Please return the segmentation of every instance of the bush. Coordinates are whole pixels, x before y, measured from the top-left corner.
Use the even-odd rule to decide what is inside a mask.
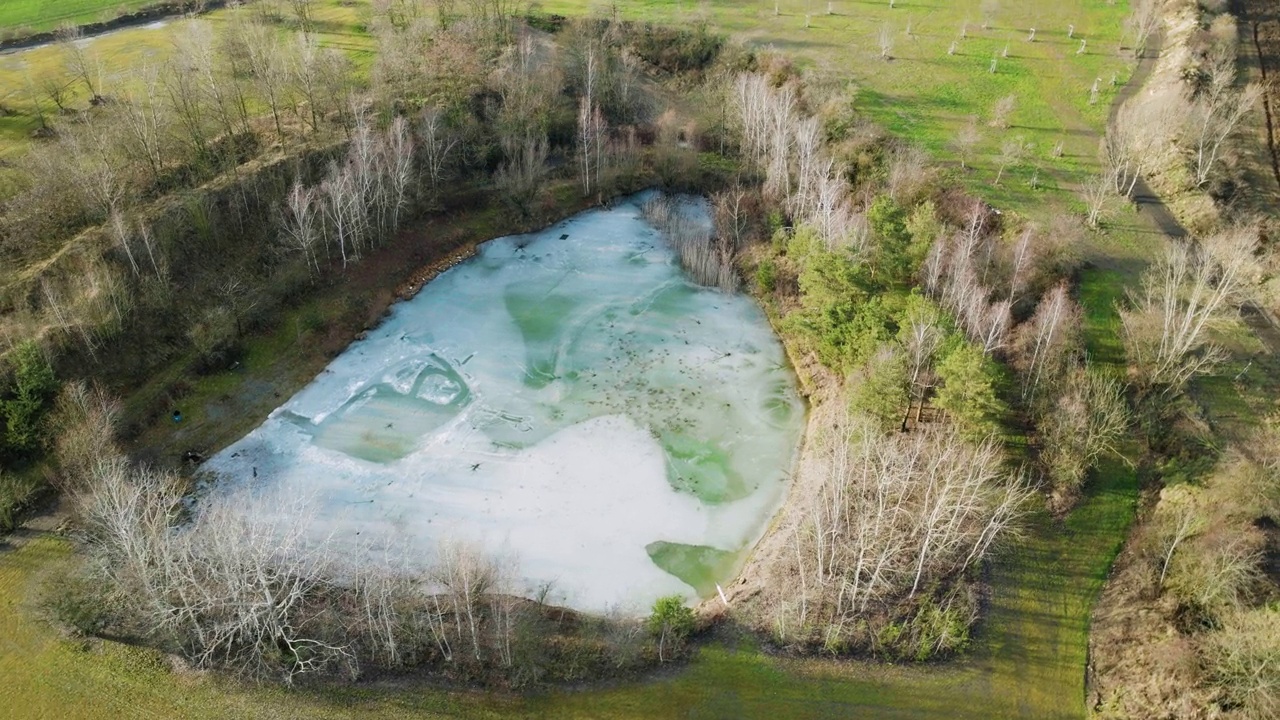
[[[693,610],[685,605],[683,598],[677,595],[671,595],[660,598],[655,602],[648,624],[649,631],[658,641],[659,662],[666,662],[669,654],[678,653],[695,628],[695,616]]]
[[[1222,628],[1212,633],[1206,638],[1205,653],[1207,668],[1212,682],[1235,709],[1239,717],[1251,719],[1274,718],[1280,715],[1280,606],[1273,606],[1235,612],[1227,617]]]
[[[27,474],[21,475],[9,473],[0,475],[0,533],[8,533],[15,529],[23,513],[38,500],[46,485],[37,478]]]
[[[58,622],[84,635],[91,635],[103,632],[113,619],[110,600],[101,583],[96,582],[81,570],[60,569],[52,574],[44,583],[43,594],[43,606]]]
[[[58,383],[52,368],[37,345],[32,341],[27,341],[15,348],[11,362],[13,368],[12,383],[0,405],[0,410],[5,426],[2,449],[5,456],[18,459],[28,459],[42,448],[44,437],[44,419],[58,390]]]
[[[766,294],[770,294],[774,292],[777,286],[778,270],[776,262],[771,258],[767,258],[758,265],[755,276],[757,283],[761,291]]]
[[[705,26],[699,25],[693,30],[646,25],[633,39],[632,43],[637,55],[650,64],[666,72],[676,74],[703,70],[715,60],[723,44],[722,38],[709,32]]]
[[[908,390],[909,386],[908,371],[905,357],[895,345],[885,344],[879,349],[864,368],[859,371],[851,393],[851,408],[857,412],[863,413],[875,419],[882,430],[889,431],[902,425],[904,415],[909,403]]]
[[[936,405],[947,412],[966,436],[976,439],[984,438],[999,431],[999,421],[1006,409],[1004,403],[997,397],[996,388],[1000,374],[998,366],[975,345],[966,341],[959,341],[949,352],[945,352],[936,370],[942,383],[936,394]]]

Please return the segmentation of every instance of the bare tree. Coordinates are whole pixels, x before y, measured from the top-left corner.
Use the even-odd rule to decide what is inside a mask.
[[[312,18],[312,0],[288,0],[290,9],[301,30],[304,35],[311,35],[314,24]]]
[[[1130,39],[1134,57],[1142,57],[1145,53],[1149,40],[1159,29],[1162,22],[1161,11],[1161,3],[1157,0],[1135,0],[1131,4],[1131,13],[1125,23],[1125,34]]]
[[[842,403],[828,403],[818,410],[831,414],[824,433],[813,439],[819,446],[801,472],[818,474],[822,481],[804,509],[793,540],[801,583],[802,623],[819,629],[827,642],[841,640],[869,605],[900,593],[916,594],[925,582],[961,570],[981,561],[996,540],[1018,522],[1029,494],[1024,485],[1001,468],[999,449],[992,443],[969,445],[952,430],[933,429],[904,434],[884,434],[845,414]]]
[[[40,78],[40,84],[45,96],[54,104],[60,114],[66,114],[69,110],[67,106],[75,79],[68,81],[64,76],[45,73]],[[38,100],[34,101],[38,104]]]
[[[1161,492],[1161,499],[1157,506],[1156,518],[1160,532],[1159,545],[1161,568],[1156,588],[1163,589],[1170,565],[1175,554],[1184,541],[1204,530],[1205,523],[1199,507],[1199,490],[1184,485],[1164,488]]]
[[[38,93],[29,73],[24,70],[23,77],[24,89],[26,93],[27,99],[30,104],[38,122],[38,130],[45,133],[49,128],[47,118]]]
[[[381,162],[386,181],[386,204],[389,210],[389,229],[393,232],[399,228],[401,212],[409,203],[409,191],[415,182],[414,144],[407,120],[401,116],[396,116],[388,129],[385,142],[381,146]]]
[[[333,240],[337,245],[344,269],[352,261],[360,257],[360,247],[359,236],[364,208],[359,205],[359,192],[349,172],[334,161],[330,165],[329,170],[319,189],[323,201],[322,205],[327,223],[333,234]]]
[[[65,385],[60,393],[51,418],[58,471],[56,475],[58,488],[70,497],[75,497],[84,491],[92,481],[95,468],[102,459],[120,455],[115,436],[123,406],[95,385],[89,385],[82,381],[72,381]]]
[[[1087,473],[1104,455],[1122,456],[1117,446],[1129,424],[1129,411],[1120,383],[1095,371],[1079,368],[1065,378],[1056,398],[1050,399],[1038,418],[1040,460],[1051,483],[1051,507],[1063,511],[1077,498]]]
[[[1001,150],[998,160],[998,172],[992,184],[998,186],[1006,169],[1020,164],[1029,152],[1029,146],[1026,140],[1020,136],[1004,140],[1001,146]]]
[[[417,133],[421,148],[427,176],[433,190],[437,192],[446,175],[452,153],[459,141],[457,135],[451,132],[445,123],[442,113],[434,107],[423,108],[417,126]]]
[[[314,273],[319,271],[319,262],[317,247],[323,240],[321,209],[316,191],[305,187],[300,181],[295,183],[286,198],[286,212],[283,219],[284,236],[287,240],[289,248],[302,253],[309,270]]]
[[[739,184],[733,187],[716,193],[711,198],[714,215],[715,226],[720,237],[727,239],[735,249],[745,246],[751,230],[752,222],[748,190]]]
[[[981,141],[981,134],[978,128],[978,121],[977,116],[971,116],[957,133],[952,144],[960,160],[962,169],[966,169],[968,162],[974,151]]]
[[[179,37],[175,41],[179,49],[170,60],[161,77],[168,102],[184,140],[192,157],[204,159],[209,157],[208,139],[213,132],[210,113],[202,86],[202,69],[196,64],[202,60],[213,61],[208,53],[202,56],[186,50],[186,39]]]
[[[62,51],[67,72],[78,81],[84,84],[92,103],[96,104],[100,99],[100,87],[96,79],[99,73],[97,63],[88,55],[86,43],[79,28],[72,25],[63,25],[56,34],[58,44]]]
[[[1013,113],[1017,105],[1017,99],[1016,95],[1009,95],[1002,98],[995,103],[992,108],[990,126],[1002,129],[1006,129],[1010,127],[1011,119]]]
[[[1193,154],[1193,175],[1198,187],[1207,183],[1212,171],[1221,158],[1224,147],[1228,139],[1258,104],[1262,96],[1262,88],[1255,84],[1251,84],[1239,91],[1231,89],[1216,93],[1206,93],[1192,100],[1190,113],[1187,120],[1187,140]]]
[[[305,534],[309,516],[299,502],[278,498],[266,499],[239,493],[206,498],[196,507],[194,520],[181,533],[170,533],[172,558],[169,565],[171,587],[152,612],[159,627],[195,638],[190,653],[198,665],[227,664],[248,677],[262,677],[281,672],[286,680],[333,665],[354,665],[354,655],[347,645],[325,640],[302,611],[307,600],[330,580],[329,563],[324,546],[311,543]],[[273,517],[250,509],[265,502],[280,509]]]
[[[591,193],[593,185],[599,190],[601,166],[604,159],[604,149],[607,138],[607,127],[599,107],[594,105],[588,96],[580,97],[578,117],[578,150],[580,161],[580,174],[584,196]]]
[[[125,131],[123,140],[126,154],[136,161],[144,163],[151,173],[152,183],[158,183],[166,158],[165,147],[166,135],[170,129],[170,121],[167,107],[161,102],[159,72],[154,66],[144,65],[136,74],[141,86],[138,91],[126,90],[119,105],[119,116]]]
[[[932,176],[929,158],[923,150],[915,145],[900,144],[893,146],[888,155],[887,190],[892,198],[903,207],[913,206],[926,187]]]
[[[281,41],[278,34],[270,27],[257,23],[243,23],[239,30],[247,34],[243,45],[247,53],[247,63],[259,96],[270,109],[278,138],[284,139],[282,113],[289,104],[292,63],[289,53],[292,47]]]
[[[1084,183],[1080,191],[1080,197],[1085,202],[1086,210],[1086,222],[1091,229],[1099,227],[1105,209],[1115,190],[1117,174],[1115,168],[1109,168],[1100,173],[1089,177]]]
[[[1081,328],[1083,313],[1080,307],[1072,300],[1066,282],[1060,282],[1040,300],[1035,313],[1028,322],[1019,327],[1013,361],[1022,378],[1022,398],[1028,402],[1033,402],[1041,385],[1050,381],[1051,391],[1057,387],[1057,380],[1064,377],[1068,369],[1078,358],[1081,348]]]
[[[124,250],[134,276],[138,275],[138,265],[134,257],[130,242],[130,231],[120,211],[112,209],[108,219],[109,232],[116,245]]]
[[[520,141],[509,140],[504,149],[508,160],[499,169],[495,176],[495,183],[513,204],[518,212],[525,216],[532,216],[534,208],[533,204],[540,192],[547,173],[546,161],[548,154],[547,142],[545,137],[525,138]]]
[[[1162,395],[1177,394],[1193,378],[1211,371],[1224,357],[1224,350],[1208,342],[1208,331],[1217,322],[1229,316],[1256,288],[1261,272],[1257,257],[1258,233],[1256,228],[1247,225],[1230,227],[1199,242],[1172,242],[1164,255],[1143,274],[1140,289],[1130,299],[1131,307],[1121,311],[1122,332],[1130,361],[1137,369],[1140,381],[1148,388],[1161,388]]]
[[[100,218],[108,218],[121,207],[127,194],[128,184],[123,164],[114,151],[118,146],[115,140],[114,126],[109,127],[104,124],[91,123],[84,126],[84,135],[67,133],[60,136],[59,143],[81,174],[80,192],[84,194],[94,214]]]

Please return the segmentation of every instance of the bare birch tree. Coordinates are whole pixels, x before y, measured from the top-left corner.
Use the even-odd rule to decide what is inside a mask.
[[[299,182],[295,182],[286,198],[286,210],[282,223],[288,247],[302,254],[309,271],[313,274],[319,272],[319,261],[317,247],[323,242],[322,211],[317,192],[304,186]]]
[[[459,142],[458,136],[447,127],[441,112],[437,108],[429,107],[423,109],[417,124],[417,134],[428,179],[433,190],[438,192],[440,185],[446,177],[453,152]]]
[[[401,214],[409,202],[409,192],[416,178],[414,161],[415,151],[413,140],[408,121],[403,116],[396,116],[388,129],[385,140],[381,147],[381,162],[386,180],[386,204],[388,208],[390,232],[395,232],[400,226]]]
[[[816,410],[833,415],[820,425],[828,430],[814,440],[819,446],[801,472],[816,473],[822,480],[805,508],[794,539],[797,566],[802,577],[802,623],[821,628],[820,640],[836,643],[852,629],[858,617],[875,603],[920,591],[923,584],[981,562],[998,538],[1017,524],[1030,493],[1022,482],[1001,468],[1000,452],[994,443],[968,444],[952,430],[933,429],[905,434],[882,434],[858,419],[848,417],[842,403],[829,403]]]
[[[1209,330],[1217,323],[1229,317],[1255,291],[1261,271],[1258,261],[1258,230],[1251,225],[1230,227],[1198,242],[1172,242],[1164,255],[1143,274],[1140,289],[1130,297],[1130,307],[1121,311],[1122,333],[1130,361],[1137,371],[1139,380],[1146,388],[1159,388],[1163,396],[1177,395],[1192,378],[1209,372],[1226,357],[1221,348],[1209,342]]]
[[[1081,352],[1081,327],[1084,313],[1071,297],[1066,282],[1060,282],[1041,298],[1035,313],[1030,320],[1019,327],[1012,360],[1021,377],[1021,390],[1024,401],[1034,403],[1042,385],[1049,384],[1049,391],[1053,392]]]
[[[1118,177],[1115,168],[1108,168],[1101,173],[1093,175],[1086,179],[1080,190],[1080,196],[1086,207],[1086,223],[1090,228],[1099,228],[1108,203],[1115,191]]]
[[[57,41],[63,55],[64,64],[68,73],[78,81],[82,83],[89,94],[91,103],[95,104],[101,100],[100,85],[97,80],[99,69],[97,62],[88,54],[87,45],[79,28],[71,25],[65,25],[56,32]]]
[[[1227,141],[1244,120],[1257,106],[1262,96],[1262,88],[1254,83],[1241,90],[1228,89],[1218,93],[1208,93],[1193,99],[1187,121],[1187,141],[1193,156],[1193,174],[1197,187],[1207,183],[1213,170],[1220,160]]]

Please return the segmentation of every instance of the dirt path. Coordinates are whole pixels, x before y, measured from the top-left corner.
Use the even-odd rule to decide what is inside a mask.
[[[1145,178],[1139,178],[1135,185],[1132,199],[1138,210],[1150,223],[1166,236],[1176,238],[1185,237],[1188,233],[1172,213],[1159,195],[1150,187]],[[1153,36],[1138,63],[1130,80],[1118,93],[1111,106],[1108,119],[1108,128],[1114,127],[1121,109],[1126,103],[1135,98],[1146,88],[1146,82],[1151,75],[1159,59],[1164,39],[1163,34]]]
[[[1260,38],[1265,35],[1280,48],[1280,0],[1258,0],[1254,2],[1236,2],[1236,9],[1245,25],[1241,29],[1242,34],[1252,38],[1257,55],[1241,57],[1244,63],[1255,62],[1263,80],[1267,79],[1266,60]],[[1170,238],[1185,238],[1189,233],[1173,214],[1160,196],[1149,185],[1144,178],[1138,178],[1132,199],[1138,210],[1155,227]],[[1141,58],[1131,80],[1117,95],[1110,110],[1108,126],[1114,126],[1122,106],[1142,92],[1158,60],[1164,37],[1156,36],[1147,52]],[[1280,354],[1280,329],[1273,315],[1260,306],[1250,303],[1242,307],[1242,319],[1271,354]],[[1267,151],[1276,179],[1280,182],[1280,161],[1275,144],[1272,120],[1272,105],[1269,99],[1278,91],[1270,87],[1264,98],[1267,138]],[[1265,197],[1272,194],[1269,188],[1254,189],[1262,208],[1270,207]],[[1259,12],[1262,5],[1268,6],[1266,12]],[[1269,184],[1270,179],[1263,177],[1263,181]]]
[[[1278,187],[1280,187],[1280,150],[1277,146],[1276,127],[1280,120],[1275,114],[1280,111],[1276,104],[1280,97],[1280,89],[1274,82],[1278,69],[1275,65],[1277,52],[1280,48],[1280,3],[1275,0],[1234,0],[1232,7],[1241,24],[1242,45],[1240,61],[1252,80],[1261,82],[1264,87],[1262,102],[1264,114],[1267,162]]]

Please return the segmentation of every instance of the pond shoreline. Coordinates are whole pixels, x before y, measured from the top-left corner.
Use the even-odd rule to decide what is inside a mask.
[[[426,272],[454,267],[328,364],[318,377],[271,412],[264,423],[201,466],[240,487],[250,475],[288,498],[316,490],[314,530],[342,545],[358,535],[416,547],[424,559],[452,541],[472,543],[497,557],[511,552],[520,581],[534,588],[556,585],[552,603],[604,614],[620,603],[626,613],[644,617],[659,597],[677,594],[693,602],[732,580],[731,557],[748,550],[780,504],[802,429],[803,407],[780,341],[751,296],[724,294],[694,282],[680,266],[674,250],[641,213],[646,194],[628,196],[611,208],[588,210],[534,234],[507,235],[482,243],[476,261],[458,263],[471,247],[448,254]],[[404,294],[420,289],[412,280]]]

